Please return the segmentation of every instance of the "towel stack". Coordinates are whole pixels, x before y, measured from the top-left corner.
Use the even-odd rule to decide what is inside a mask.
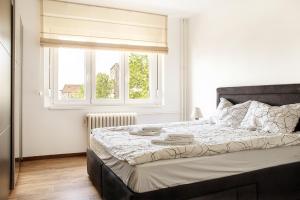
[[[151,140],[152,145],[153,144],[160,145],[188,145],[194,143],[194,135],[189,133],[168,133],[165,138],[159,139],[155,139]]]
[[[137,129],[129,131],[129,132],[131,135],[146,136],[155,136],[160,134],[161,132],[162,127],[154,126],[150,126],[146,127],[138,128]]]

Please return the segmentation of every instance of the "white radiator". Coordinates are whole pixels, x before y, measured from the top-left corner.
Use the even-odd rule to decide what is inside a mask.
[[[92,129],[96,128],[109,127],[124,126],[128,125],[132,125],[136,124],[136,113],[89,113],[91,114],[87,114],[87,122],[88,140],[89,142],[89,137]]]

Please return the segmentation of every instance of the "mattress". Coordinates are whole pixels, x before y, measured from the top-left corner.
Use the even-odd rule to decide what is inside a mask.
[[[130,133],[135,130],[139,130],[152,125],[140,125],[120,127],[114,127],[97,129],[93,129],[91,133],[101,145],[105,147],[105,150],[116,158],[127,162],[131,165],[134,165],[161,160],[165,160],[183,158],[208,156],[241,151],[257,149],[266,149],[287,146],[300,145],[300,134],[296,134],[270,133],[262,131],[253,131],[245,129],[229,127],[211,123],[205,123],[202,120],[198,122],[182,122],[156,125],[162,127],[161,133],[159,135],[143,136]],[[193,143],[186,145],[158,145],[152,142],[154,140],[163,140],[171,133],[189,133],[193,135],[194,139]]]
[[[131,165],[126,161],[118,159],[107,152],[104,146],[91,134],[90,141],[90,147],[103,162],[133,191],[139,193],[157,190],[163,188],[203,181],[242,173],[274,166],[296,162],[300,162],[300,145],[288,146],[267,149],[253,150],[248,150],[208,156],[162,160],[135,165]]]

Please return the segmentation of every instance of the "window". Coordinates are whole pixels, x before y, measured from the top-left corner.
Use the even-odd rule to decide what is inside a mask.
[[[92,53],[92,55],[94,62],[95,67],[95,71],[92,75],[94,79],[92,84],[93,86],[93,102],[98,103],[121,103],[122,99],[122,85],[121,83],[122,79],[123,57],[122,53],[115,51],[101,51],[97,50]]]
[[[54,74],[55,80],[55,102],[62,101],[62,102],[71,101],[81,101],[86,100],[86,78],[85,73],[86,75],[85,62],[85,51],[78,49],[66,49],[60,48],[55,51],[56,57],[57,57],[56,62],[57,68],[56,66]]]
[[[45,76],[46,87],[51,92],[46,96],[51,99],[52,104],[81,104],[104,105],[142,104],[161,104],[161,82],[160,78],[161,74],[161,56],[157,54],[113,51],[62,48],[44,48],[44,63],[46,71]]]
[[[130,99],[146,99],[150,97],[150,74],[149,59],[148,55],[142,54],[132,54],[134,53],[130,54],[128,58],[129,74],[129,85],[128,83],[129,89],[129,94],[128,94]]]
[[[125,92],[126,90],[126,102],[131,103],[144,102],[153,100],[153,97],[158,96],[159,87],[158,80],[159,76],[158,75],[159,70],[157,66],[158,66],[158,58],[157,54],[134,53],[130,53],[125,56],[125,60],[126,68],[125,66],[126,74],[126,83],[127,81]]]

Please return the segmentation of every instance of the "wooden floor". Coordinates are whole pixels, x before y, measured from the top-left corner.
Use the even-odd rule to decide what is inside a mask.
[[[82,156],[80,157],[75,157],[52,159],[23,162],[21,168],[17,185],[10,195],[9,200],[100,200],[101,198],[92,184],[89,179],[86,170],[86,158]]]

